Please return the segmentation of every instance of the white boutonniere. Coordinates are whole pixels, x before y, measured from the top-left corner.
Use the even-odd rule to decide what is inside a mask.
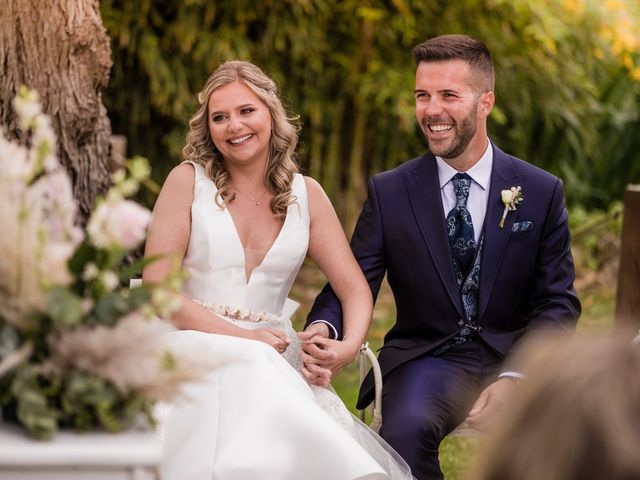
[[[522,202],[524,198],[524,196],[521,191],[521,186],[512,187],[508,190],[501,190],[501,197],[502,201],[505,206],[499,226],[501,228],[503,228],[504,224],[508,211],[512,211],[516,210],[518,204]]]

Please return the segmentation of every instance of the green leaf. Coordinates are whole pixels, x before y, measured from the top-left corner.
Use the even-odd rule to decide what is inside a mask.
[[[70,271],[77,276],[81,275],[87,263],[91,262],[95,263],[98,253],[96,248],[85,240],[78,248],[68,263]]]
[[[113,433],[118,432],[123,430],[123,423],[119,419],[117,414],[113,409],[111,404],[106,402],[96,405],[95,409],[96,415],[101,426],[102,426],[108,431]]]
[[[53,322],[55,328],[66,328],[71,327],[80,323],[84,315],[81,298],[68,289],[60,287],[55,287],[48,292],[47,301],[47,307],[49,315]]]
[[[130,303],[117,292],[115,292],[105,296],[99,300],[96,304],[94,313],[96,318],[100,324],[112,326],[116,324],[120,317],[124,316],[131,311]]]
[[[36,369],[32,368],[22,368],[17,371],[11,384],[11,390],[17,407],[16,412],[18,421],[25,427],[30,434],[36,438],[45,440],[50,439],[57,430],[59,414],[48,402],[48,397],[41,385]]]

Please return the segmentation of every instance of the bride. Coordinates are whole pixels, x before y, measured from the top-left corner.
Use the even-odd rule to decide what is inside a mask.
[[[383,440],[351,415],[332,389],[317,385],[327,385],[331,374],[353,359],[366,335],[372,313],[371,292],[356,262],[329,199],[316,181],[300,175],[294,157],[298,131],[286,114],[273,83],[259,68],[249,62],[229,61],[220,66],[207,81],[198,98],[200,107],[190,121],[184,162],[170,172],[155,205],[145,255],[163,258],[144,267],[144,282],[158,281],[168,274],[176,260],[188,274],[179,297],[181,306],[172,319],[180,330],[171,334],[176,341],[218,359],[220,364],[200,382],[188,385],[182,402],[173,407],[166,424],[166,446],[163,479],[264,479],[359,479],[412,478],[407,465]],[[318,345],[317,351],[329,344],[322,363],[332,369],[318,367],[311,356],[301,352],[301,341],[294,331],[289,318],[296,306],[287,296],[306,254],[320,266],[343,304],[345,333],[343,341],[328,341],[329,327],[321,322],[310,326],[303,336],[305,342]]]

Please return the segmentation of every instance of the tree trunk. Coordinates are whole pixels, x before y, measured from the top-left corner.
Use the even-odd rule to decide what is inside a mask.
[[[616,327],[624,331],[631,332],[636,335],[640,326],[640,300],[638,295],[640,287],[640,185],[629,185],[626,190],[624,200],[624,213],[623,226],[621,234],[620,264],[618,276],[616,307]]]
[[[108,159],[111,128],[101,96],[101,91],[107,84],[112,63],[110,42],[102,23],[97,0],[1,0],[0,21],[0,123],[10,135],[16,136],[16,121],[11,102],[22,84],[38,91],[44,112],[49,115],[58,138],[58,156],[72,178],[75,196],[80,208],[79,224],[84,224],[96,196],[104,192],[109,184]]]

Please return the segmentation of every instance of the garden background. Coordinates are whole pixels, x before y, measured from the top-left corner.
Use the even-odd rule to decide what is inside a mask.
[[[179,162],[188,120],[194,109],[194,96],[210,73],[225,60],[239,58],[255,62],[276,80],[291,112],[300,116],[302,126],[299,159],[303,172],[319,180],[334,203],[349,236],[365,195],[366,178],[374,174],[425,152],[425,142],[413,116],[414,65],[409,49],[429,37],[447,33],[466,33],[482,39],[492,52],[496,70],[496,106],[489,120],[489,134],[501,149],[557,174],[564,180],[573,238],[578,279],[576,285],[585,309],[578,329],[607,332],[613,321],[623,194],[626,184],[640,182],[640,6],[636,0],[468,0],[453,2],[441,0],[242,0],[217,2],[206,0],[101,0],[99,9],[111,43],[113,63],[109,84],[103,95],[113,133],[127,136],[129,155],[139,154],[151,159],[154,180],[160,185],[170,169]],[[442,454],[447,479],[463,478],[476,441],[448,440]],[[325,279],[312,264],[305,264],[292,296],[303,304],[296,320],[300,321]],[[376,348],[393,320],[393,298],[386,287],[378,300],[369,339]],[[352,409],[357,389],[356,366],[351,366],[337,377],[334,386]],[[140,199],[151,207],[157,193],[148,189]],[[526,200],[535,201],[534,192]]]

